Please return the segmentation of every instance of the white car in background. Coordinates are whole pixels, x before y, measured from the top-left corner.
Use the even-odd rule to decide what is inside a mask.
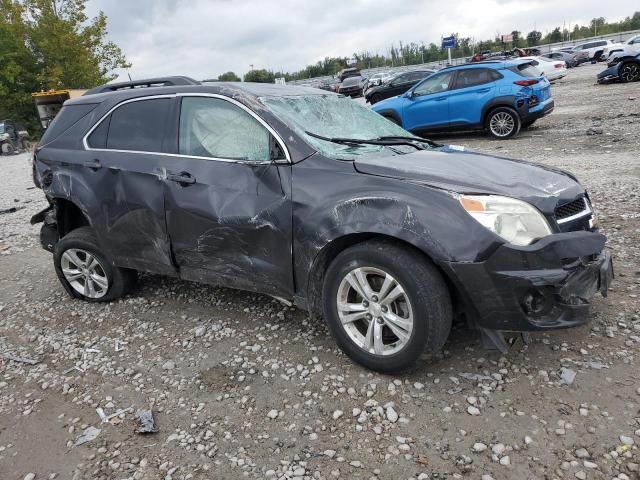
[[[522,57],[519,59],[530,60],[535,67],[542,71],[550,82],[563,78],[567,73],[567,66],[565,61],[543,57],[532,56],[530,57]]]
[[[627,55],[640,53],[640,35],[635,35],[637,36],[632,37],[623,43],[617,43],[607,46],[604,50],[602,55],[602,59],[607,61],[615,55],[623,54]]]
[[[595,63],[603,57],[603,53],[605,49],[610,48],[614,43],[610,40],[596,40],[586,43],[577,45],[573,48],[573,52],[584,51],[588,53],[589,60],[593,63]]]
[[[368,84],[369,87],[380,85],[383,83],[393,75],[389,72],[379,72],[369,77]]]

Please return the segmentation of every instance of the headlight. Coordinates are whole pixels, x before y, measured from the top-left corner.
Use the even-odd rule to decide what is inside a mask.
[[[488,195],[477,196],[467,195],[460,195],[459,200],[461,205],[475,220],[510,243],[523,246],[552,233],[548,223],[545,218],[536,208],[525,202],[507,197]]]

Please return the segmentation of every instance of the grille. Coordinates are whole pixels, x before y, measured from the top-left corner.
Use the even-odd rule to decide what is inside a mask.
[[[557,222],[579,214],[584,212],[586,213],[589,209],[587,201],[583,196],[573,201],[559,206],[555,210],[555,215]]]

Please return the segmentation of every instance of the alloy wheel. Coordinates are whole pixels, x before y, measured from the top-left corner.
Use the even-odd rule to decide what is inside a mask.
[[[636,64],[631,63],[623,66],[620,71],[620,79],[624,82],[631,82],[636,81],[640,79],[640,67]]]
[[[368,353],[380,356],[392,355],[403,349],[410,339],[414,323],[414,316],[410,300],[402,285],[389,273],[375,267],[360,267],[352,270],[344,276],[337,290],[337,310],[342,327],[353,342]]]
[[[494,135],[498,137],[506,137],[511,134],[514,129],[516,125],[515,121],[512,115],[506,112],[498,112],[491,116],[489,127]]]
[[[109,280],[103,267],[98,259],[92,254],[84,250],[72,248],[65,251],[61,257],[61,268],[64,276],[73,289],[82,295],[89,298],[95,299],[103,297],[107,293],[109,286]]]

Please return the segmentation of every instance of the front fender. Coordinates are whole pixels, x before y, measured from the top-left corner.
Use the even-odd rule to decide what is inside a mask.
[[[333,184],[320,181],[317,170],[314,176],[318,185],[324,185],[324,195],[319,197],[310,192],[309,200],[315,200],[312,204],[302,196],[294,208],[294,273],[298,292],[302,292],[317,280],[316,271],[319,265],[324,266],[343,248],[356,241],[361,241],[373,236],[382,236],[399,240],[408,244],[423,252],[437,264],[453,261],[472,261],[485,255],[497,247],[496,237],[469,216],[459,205],[458,201],[448,192],[403,180],[364,174],[344,176],[344,190],[340,178],[332,177]],[[347,196],[353,192],[358,192],[357,196]]]

